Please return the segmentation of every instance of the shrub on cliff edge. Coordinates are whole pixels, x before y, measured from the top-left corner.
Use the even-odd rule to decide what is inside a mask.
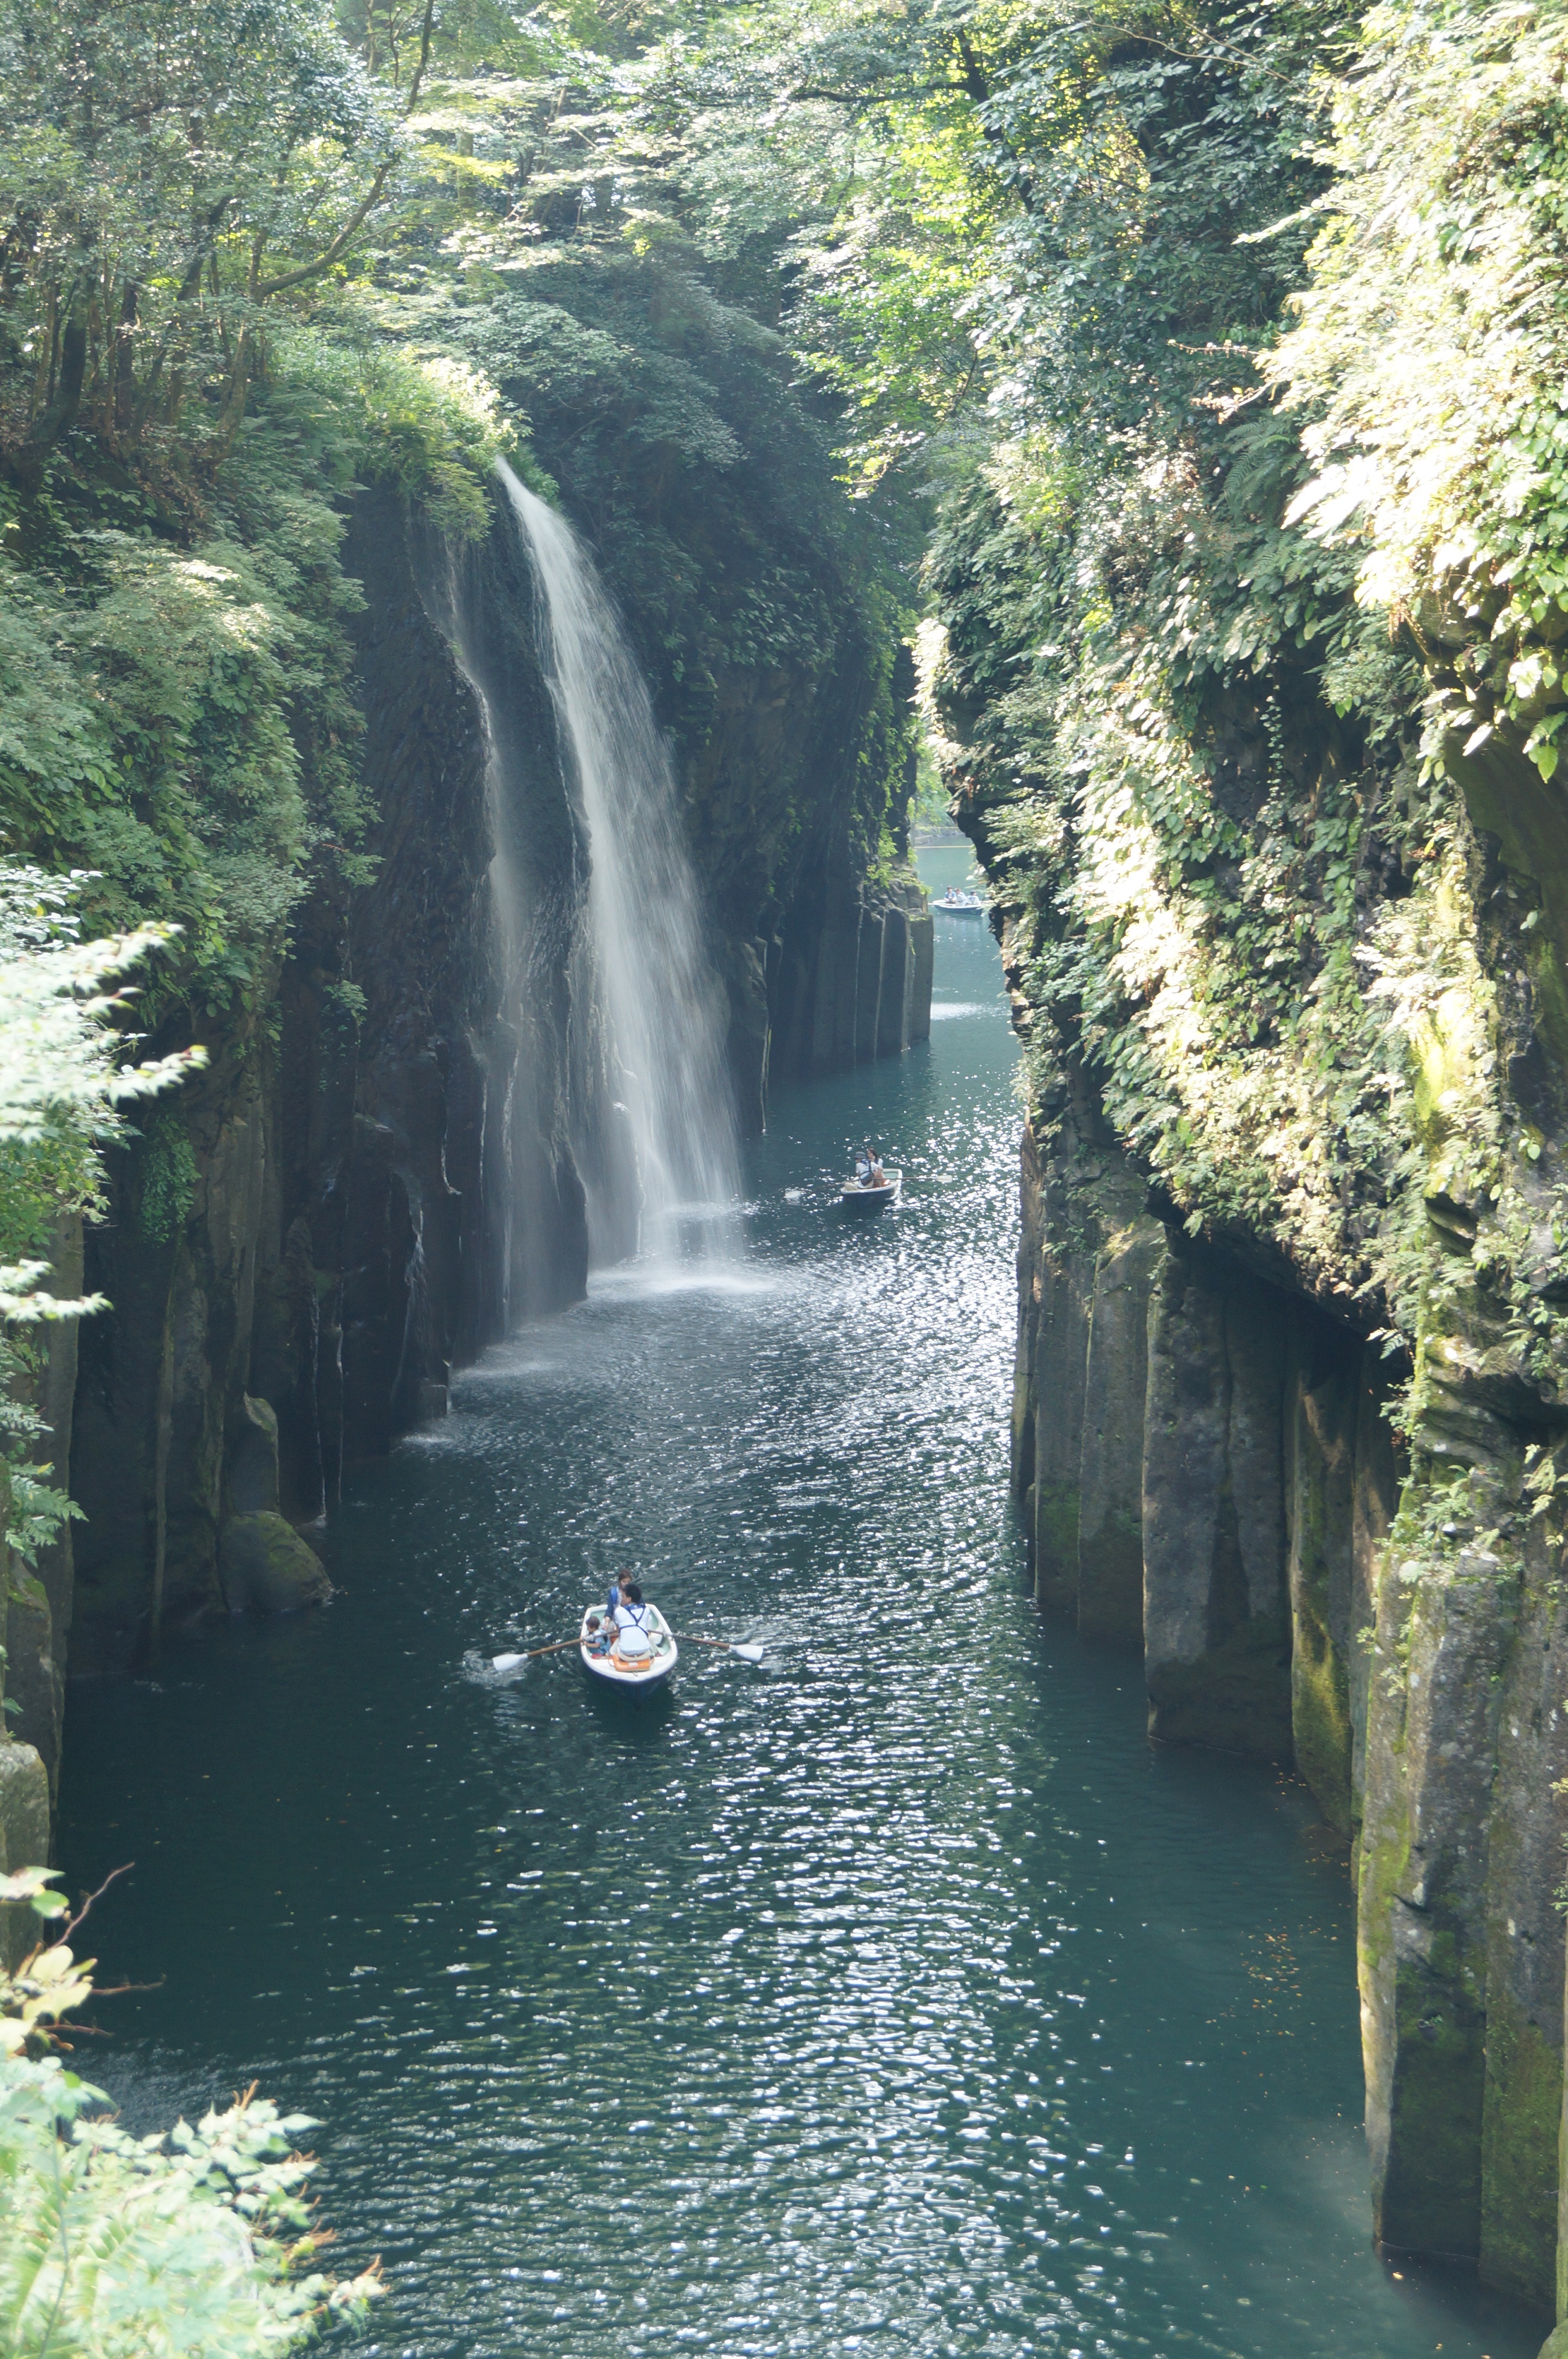
[[[92,1962],[78,1961],[68,1943],[80,1916],[57,1937],[47,1934],[12,1974],[0,1975],[0,2354],[46,2359],[258,2359],[296,2348],[329,2319],[359,2316],[381,2290],[376,2268],[337,2283],[312,2266],[326,2238],[313,2230],[301,2190],[313,2165],[293,2144],[312,2124],[248,2093],[225,2109],[148,2137],[132,2137],[102,2110],[107,2101],[62,2062],[57,2027],[92,1995]],[[57,1920],[67,1912],[48,1872],[29,1867],[0,1878],[0,1900]]]

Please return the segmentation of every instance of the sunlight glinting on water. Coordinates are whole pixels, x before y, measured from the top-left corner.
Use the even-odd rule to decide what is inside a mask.
[[[383,2254],[393,2294],[361,2351],[411,2359],[600,2359],[687,2351],[717,2359],[1526,2359],[1539,2338],[1476,2297],[1387,2276],[1367,2242],[1349,1888],[1344,1861],[1292,1782],[1212,1756],[1148,1750],[1138,1665],[1040,1625],[1024,1594],[1006,1485],[1019,1117],[995,949],[984,928],[948,921],[939,940],[939,1018],[930,1049],[780,1096],[748,1174],[747,1246],[733,1266],[607,1271],[577,1310],[522,1332],[462,1381],[450,1421],[358,1474],[331,1532],[339,1602],[316,1618],[226,1627],[171,1646],[158,1680],[98,1693],[72,1728],[63,1840],[73,1885],[131,1855],[137,1870],[97,1912],[104,1966],[162,1986],[118,2003],[115,2044],[92,2060],[139,2128],[249,2082],[322,2117],[321,2195],[344,2266]],[[679,1632],[767,1640],[761,1669],[689,1647],[671,1694],[638,1708],[588,1691],[571,1653],[498,1680],[490,1656],[564,1635],[617,1566],[631,1562]],[[907,1170],[905,1204],[871,1223],[842,1223],[828,1183],[867,1134]]]

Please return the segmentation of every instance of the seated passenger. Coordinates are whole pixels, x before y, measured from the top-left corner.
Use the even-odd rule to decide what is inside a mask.
[[[627,1576],[623,1576],[622,1595],[615,1608],[615,1620],[618,1630],[636,1628],[645,1631],[651,1636],[652,1627],[650,1615],[639,1586]]]

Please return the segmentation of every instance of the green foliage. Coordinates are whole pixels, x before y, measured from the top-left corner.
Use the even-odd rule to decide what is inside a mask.
[[[1314,538],[1355,551],[1358,597],[1370,609],[1410,617],[1436,675],[1433,742],[1455,729],[1478,745],[1498,726],[1523,744],[1544,778],[1554,776],[1568,703],[1557,650],[1568,633],[1568,408],[1563,397],[1563,333],[1568,282],[1568,139],[1560,102],[1568,30],[1551,11],[1399,0],[1367,17],[1356,72],[1334,86],[1334,192],[1310,257],[1312,276],[1269,372],[1307,421],[1303,440],[1315,470],[1289,511]]]
[[[332,264],[387,182],[397,156],[397,107],[375,89],[311,0],[215,0],[194,11],[172,0],[91,0],[64,13],[35,0],[7,0],[0,18],[0,204],[5,219],[0,346],[0,436],[22,480],[36,484],[60,440],[80,429],[159,476],[212,471],[236,440],[269,304]]]
[[[169,939],[167,928],[147,928],[118,939],[76,944],[71,901],[86,880],[52,878],[34,869],[0,869],[0,1549],[28,1563],[70,1511],[67,1500],[33,1457],[43,1430],[37,1416],[17,1395],[18,1355],[26,1331],[41,1321],[78,1316],[102,1307],[98,1298],[63,1300],[48,1288],[49,1234],[62,1213],[95,1207],[103,1184],[102,1147],[125,1130],[120,1106],[166,1089],[201,1060],[196,1050],[126,1067],[114,1061],[118,1042],[111,1026],[125,1006],[123,980]]]
[[[1421,1448],[1455,1401],[1560,1404],[1568,1360],[1568,1207],[1552,1111],[1514,1098],[1511,1066],[1546,1041],[1558,1065],[1554,803],[1529,780],[1553,781],[1568,699],[1568,480],[1563,474],[1563,23],[1551,14],[1406,0],[1374,10],[1351,46],[1329,16],[1202,12],[1181,24],[1082,19],[1046,40],[1051,73],[1034,83],[1020,59],[994,77],[980,116],[1015,162],[1018,216],[997,215],[990,408],[999,430],[949,493],[927,572],[942,630],[931,680],[940,755],[999,887],[1029,1021],[1031,1119],[1049,1142],[1072,1068],[1190,1231],[1273,1248],[1306,1288],[1402,1354],[1412,1373],[1399,1415],[1420,1461],[1411,1514],[1439,1514],[1443,1463]]]
[[[313,2124],[249,2093],[228,2108],[153,2136],[132,2137],[105,2112],[106,2099],[61,2063],[55,2027],[93,1995],[92,1971],[68,1946],[74,1924],[41,1942],[11,1975],[0,1974],[0,2349],[77,2359],[256,2359],[298,2348],[331,2318],[359,2318],[382,2290],[375,2268],[349,2282],[334,2282],[315,2265],[322,2243],[301,2191],[313,2167],[294,2144]],[[0,1877],[0,1907],[27,1906],[56,1922],[66,1914],[49,1871],[27,1867]]]
[[[190,1212],[197,1178],[195,1159],[186,1127],[176,1112],[168,1108],[155,1116],[146,1129],[146,1144],[140,1159],[137,1217],[143,1234],[154,1243],[169,1243],[180,1234]]]

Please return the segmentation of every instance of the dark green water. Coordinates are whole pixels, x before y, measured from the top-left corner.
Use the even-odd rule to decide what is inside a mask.
[[[116,2036],[88,2065],[145,2127],[251,2081],[323,2118],[321,2192],[346,2262],[382,2253],[395,2293],[365,2348],[426,2359],[593,2359],[690,2351],[724,2359],[1228,2354],[1238,2359],[1528,2359],[1540,2334],[1465,2289],[1393,2279],[1368,2249],[1346,1868],[1294,1784],[1220,1759],[1148,1749],[1137,1666],[1040,1624],[1024,1597],[1005,1490],[1018,1114],[995,950],[983,929],[939,919],[938,1015],[929,1052],[785,1096],[753,1165],[745,1255],[720,1282],[612,1278],[581,1310],[522,1335],[463,1382],[450,1422],[357,1476],[330,1537],[338,1602],[311,1619],[216,1628],[170,1647],[158,1680],[73,1697],[63,1850],[72,1887],[136,1860],[93,1920],[103,1965],[163,1987],[103,2008]],[[599,1579],[629,1558],[681,1630],[766,1636],[765,1670],[689,1652],[672,1694],[638,1711],[588,1694],[570,1655],[499,1685],[479,1667],[493,1650],[565,1633]],[[814,1191],[868,1127],[908,1165],[908,1202],[875,1225],[844,1228]]]

